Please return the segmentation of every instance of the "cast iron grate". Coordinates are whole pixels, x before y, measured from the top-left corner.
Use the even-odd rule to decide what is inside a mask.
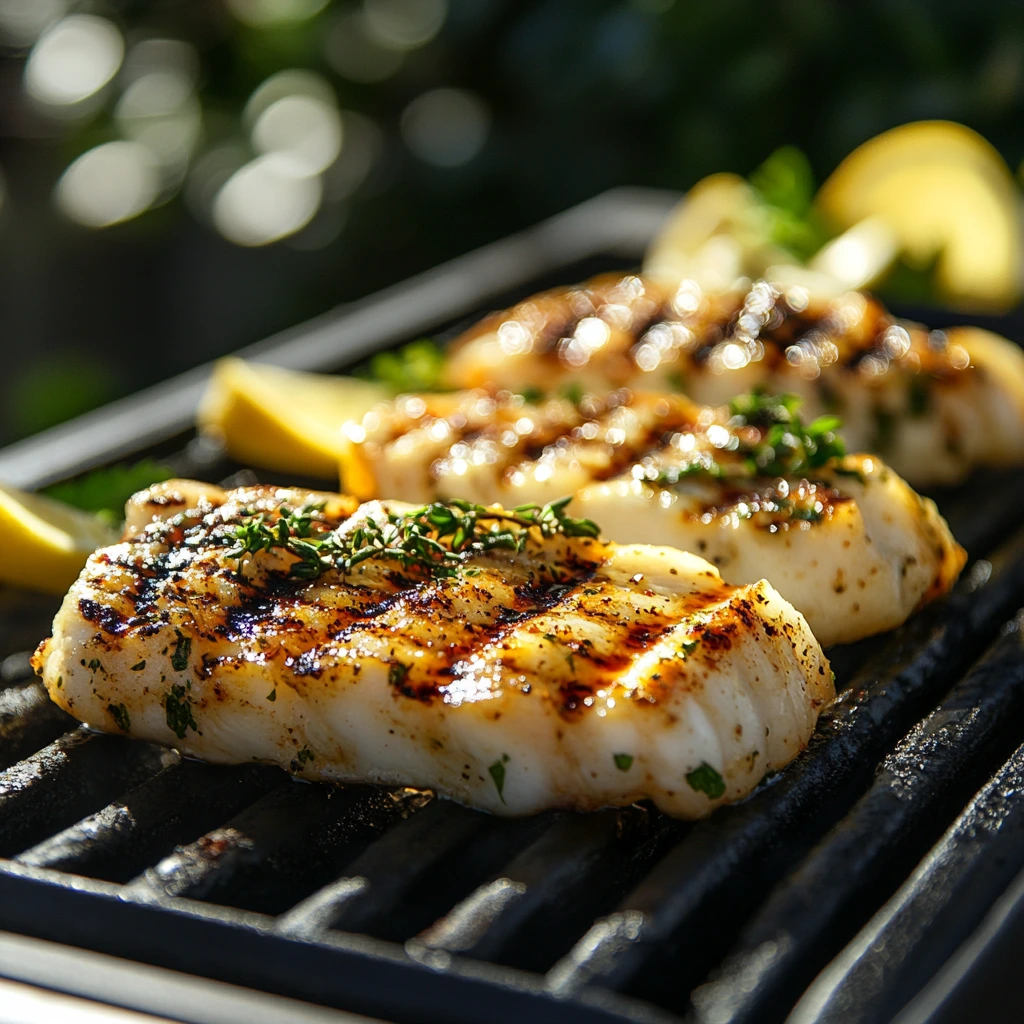
[[[938,496],[941,506],[974,559],[953,594],[894,634],[832,652],[842,697],[823,719],[809,751],[747,801],[694,824],[676,822],[645,805],[584,815],[553,813],[518,821],[498,820],[412,790],[304,784],[266,766],[211,767],[146,744],[86,732],[53,706],[28,672],[25,649],[46,634],[55,603],[7,592],[0,599],[0,918],[0,928],[396,1021],[651,1021],[684,1018],[720,1022],[781,1021],[830,961],[834,961],[796,1010],[798,1020],[886,1021],[911,999],[967,938],[1024,864],[1024,814],[1020,746],[1024,738],[1024,652],[1018,608],[1024,605],[1024,474],[1002,474]],[[506,259],[505,282],[518,296],[551,279],[572,280],[619,262],[633,242],[605,237],[581,242],[571,257]],[[251,473],[170,427],[144,442],[182,474],[239,482]],[[880,934],[900,943],[899,960],[880,958],[864,937]],[[435,331],[446,316],[435,310],[403,335]],[[335,347],[321,365],[334,369],[352,349]],[[498,289],[479,289],[477,308],[493,306]],[[449,306],[449,323],[472,306],[464,299]],[[604,199],[621,211],[638,197]],[[55,475],[42,458],[38,480]]]

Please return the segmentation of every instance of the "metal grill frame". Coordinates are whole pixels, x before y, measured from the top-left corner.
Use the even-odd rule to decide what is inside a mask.
[[[654,998],[699,1021],[751,1021],[783,1016],[821,967],[816,946],[850,910],[851,883],[814,908],[834,860],[869,846],[873,853],[853,874],[881,908],[862,930],[859,918],[847,931],[855,937],[806,993],[794,1012],[795,1022],[884,1021],[904,1005],[915,1024],[955,999],[959,979],[974,976],[1000,929],[985,914],[1006,888],[992,915],[1009,914],[1024,898],[1010,883],[1023,854],[1008,854],[1009,838],[1024,833],[1024,800],[1012,798],[1024,765],[1011,719],[1024,711],[1024,658],[1015,611],[1024,601],[1024,541],[1018,509],[1024,505],[1024,474],[988,478],[1001,495],[979,518],[970,493],[948,494],[945,506],[957,535],[973,553],[998,552],[973,566],[948,600],[927,610],[894,634],[832,653],[839,674],[852,686],[823,720],[810,750],[755,798],[695,826],[653,830],[644,870],[620,908],[596,922],[547,976],[486,962],[520,932],[529,914],[554,903],[555,887],[572,885],[571,872],[543,876],[562,851],[604,850],[606,823],[542,825],[551,850],[526,843],[508,870],[537,880],[537,900],[520,902],[518,916],[506,914],[506,889],[481,887],[470,922],[446,921],[442,937],[400,944],[357,934],[359,917],[344,906],[352,879],[344,876],[281,918],[166,894],[158,878],[129,892],[123,886],[0,858],[0,975],[188,1021],[253,1019],[252,996],[229,985],[305,1002],[273,1004],[297,1020],[334,1019],[323,1006],[400,1022],[453,1021],[666,1022],[680,1018],[647,1002]],[[623,189],[611,191],[530,229],[237,353],[246,358],[302,370],[331,371],[524,294],[539,278],[569,280],[589,261],[634,263],[678,194]],[[31,489],[128,456],[183,443],[211,367],[204,366],[0,452],[0,479]],[[695,957],[679,933],[731,909],[744,927],[711,940],[706,957]],[[21,741],[30,752],[55,728],[54,709],[37,709]],[[122,790],[153,771],[142,744],[120,765]],[[907,963],[889,964],[871,947],[871,937],[902,942]],[[936,914],[946,923],[946,938],[937,946],[924,940]],[[922,836],[939,842],[908,880],[906,875],[920,859]],[[781,834],[783,851],[799,859],[795,870],[778,859]],[[747,871],[753,880],[739,897],[731,893]],[[0,792],[0,846],[21,841],[4,834]],[[890,853],[898,866],[892,879],[882,869]],[[991,318],[971,318],[999,330],[1007,324]],[[106,801],[87,793],[76,797],[100,807]],[[697,985],[692,1006],[678,996]],[[941,807],[938,827],[926,819]]]

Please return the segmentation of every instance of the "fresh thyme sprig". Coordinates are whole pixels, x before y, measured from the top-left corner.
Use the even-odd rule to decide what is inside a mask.
[[[734,445],[726,449],[740,457],[743,472],[737,472],[726,462],[722,463],[709,451],[698,452],[692,460],[679,466],[667,466],[658,470],[652,482],[662,486],[672,486],[685,477],[699,475],[715,477],[754,476],[766,477],[795,476],[822,467],[831,460],[845,455],[845,446],[836,432],[841,426],[841,420],[834,416],[821,416],[805,426],[798,412],[803,400],[792,394],[770,395],[760,389],[734,398],[730,405],[730,426],[735,432],[745,427],[757,427],[756,440],[746,440],[742,433],[734,437]]]
[[[311,530],[319,506],[306,506],[294,512],[282,505],[277,522],[270,523],[263,512],[236,526],[230,536],[236,545],[226,556],[241,559],[246,555],[281,548],[298,557],[289,570],[291,575],[304,579],[317,579],[331,568],[344,574],[362,562],[372,558],[395,561],[406,570],[433,577],[455,575],[468,556],[498,549],[522,551],[532,530],[547,538],[559,534],[571,537],[598,537],[600,530],[591,520],[571,518],[564,510],[572,498],[567,497],[543,506],[531,504],[504,511],[456,499],[433,503],[402,513],[387,512],[384,517],[367,520],[344,536],[332,531],[315,536]]]

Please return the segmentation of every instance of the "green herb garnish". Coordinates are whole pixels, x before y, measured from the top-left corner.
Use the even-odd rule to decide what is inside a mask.
[[[276,692],[276,686],[268,693],[266,699],[270,702],[276,702],[277,697]]]
[[[145,669],[146,665],[146,660],[143,660],[131,666],[131,671],[137,672]]]
[[[297,758],[300,763],[311,762],[315,760],[315,756],[308,746],[304,746],[301,750],[298,751]]]
[[[773,395],[757,390],[732,400],[730,410],[736,426],[756,426],[761,437],[755,444],[739,448],[745,456],[746,469],[752,475],[780,476],[795,475],[824,466],[829,460],[845,455],[845,446],[836,433],[842,421],[834,415],[821,416],[805,426],[797,412],[801,404],[801,398],[791,394]]]
[[[538,404],[543,401],[545,397],[545,393],[541,388],[532,385],[528,385],[521,388],[518,392],[528,404]]]
[[[397,661],[389,664],[388,675],[388,680],[390,685],[397,688],[404,686],[408,677],[410,670],[410,666]]]
[[[113,525],[123,520],[125,503],[135,493],[151,485],[168,479],[174,475],[170,467],[151,459],[146,459],[130,465],[123,464],[97,469],[75,479],[54,484],[44,489],[44,494],[80,509],[98,514]]]
[[[509,762],[509,755],[503,753],[502,758],[489,766],[488,771],[494,783],[500,799],[504,805],[506,802],[503,795],[506,773],[505,764]]]
[[[122,703],[117,704],[109,704],[107,709],[116,724],[123,732],[130,732],[130,718],[126,706]]]
[[[388,512],[383,520],[371,519],[345,535],[331,532],[314,537],[309,530],[313,515],[306,509],[294,514],[282,506],[282,517],[272,525],[262,513],[235,527],[229,538],[237,545],[226,555],[241,559],[243,555],[276,548],[287,550],[299,559],[291,566],[290,574],[303,579],[316,579],[331,568],[344,574],[363,561],[374,558],[398,562],[404,569],[434,577],[454,576],[468,557],[496,549],[522,551],[533,529],[542,536],[597,537],[600,529],[590,520],[570,518],[564,511],[571,498],[567,497],[543,506],[531,504],[508,510],[498,510],[456,499],[434,503],[400,514]]]
[[[630,769],[634,761],[634,756],[627,753],[613,754],[614,764],[618,770],[625,772]]]
[[[702,762],[698,767],[685,775],[686,783],[695,791],[702,792],[710,799],[717,799],[724,795],[726,788],[725,781],[718,771],[706,762]]]
[[[179,739],[184,739],[188,728],[197,731],[197,724],[192,713],[192,707],[189,699],[186,695],[185,687],[173,683],[170,690],[166,695],[164,701],[167,725]]]
[[[436,341],[424,338],[412,342],[398,349],[377,354],[366,364],[356,369],[356,375],[378,381],[389,386],[397,393],[436,391],[441,389],[441,380],[445,362],[444,350]]]
[[[183,671],[188,668],[191,649],[191,638],[184,635],[178,630],[175,630],[177,640],[174,648],[171,654],[171,665],[177,671]]]

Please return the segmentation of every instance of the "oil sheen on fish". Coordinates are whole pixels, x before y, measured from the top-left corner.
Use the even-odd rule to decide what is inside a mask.
[[[750,793],[768,772],[783,767],[807,744],[820,710],[835,696],[829,665],[801,615],[764,582],[729,587],[705,560],[666,547],[612,544],[586,534],[570,534],[494,519],[490,548],[424,539],[422,549],[445,561],[441,576],[389,553],[407,525],[431,515],[474,515],[447,505],[425,513],[394,502],[364,504],[343,496],[265,487],[227,491],[187,481],[169,481],[132,499],[124,541],[95,553],[68,595],[34,661],[53,700],[90,726],[172,746],[215,762],[271,761],[307,779],[423,787],[497,814],[522,815],[550,808],[591,809],[649,798],[669,814],[695,818]],[[361,537],[384,536],[387,544],[363,560],[325,565],[324,551],[363,551]],[[510,547],[494,532],[506,529]]]
[[[348,429],[353,444],[342,464],[342,484],[366,498],[386,495],[417,502],[456,496],[513,506],[575,492],[579,511],[601,523],[607,537],[618,542],[663,544],[691,551],[715,563],[728,583],[743,584],[767,578],[807,619],[817,638],[826,645],[855,640],[899,625],[919,606],[947,592],[966,560],[932,501],[921,497],[876,456],[844,456],[828,420],[805,426],[793,399],[756,396],[737,399],[731,407],[701,407],[679,394],[651,394],[621,389],[602,398],[525,400],[521,395],[475,391],[404,397],[378,407]]]
[[[717,405],[754,388],[800,395],[807,417],[837,412],[850,450],[876,453],[914,486],[956,483],[976,467],[1019,465],[1024,461],[1024,354],[1018,346],[989,332],[966,326],[937,331],[892,316],[877,300],[857,292],[829,300],[812,300],[802,288],[781,289],[760,280],[743,293],[705,294],[694,281],[684,281],[675,291],[633,274],[609,274],[580,285],[541,293],[483,321],[452,344],[446,378],[450,387],[553,393],[569,388],[601,394],[622,386],[650,390],[682,390],[700,404]]]

